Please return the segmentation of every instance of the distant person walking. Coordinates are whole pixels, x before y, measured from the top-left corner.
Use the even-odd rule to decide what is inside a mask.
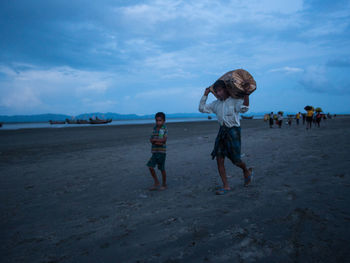
[[[278,115],[277,120],[278,118],[278,122],[279,128],[281,128],[283,121],[283,113],[279,112]]]
[[[273,128],[274,119],[274,115],[272,111],[269,115],[269,122],[270,128]]]
[[[303,125],[305,125],[306,115],[305,113],[302,113],[302,117]]]
[[[289,128],[292,124],[292,116],[288,116],[288,122]]]
[[[311,109],[307,111],[306,118],[306,129],[312,128],[312,124],[313,120],[314,111],[315,110]]]
[[[296,122],[298,126],[299,124],[299,122],[301,113],[300,112],[296,114]]]
[[[313,116],[312,121],[315,127],[316,127],[316,118],[317,112],[314,112]]]
[[[320,123],[322,118],[322,115],[319,111],[316,115],[316,122],[318,129],[320,127]]]

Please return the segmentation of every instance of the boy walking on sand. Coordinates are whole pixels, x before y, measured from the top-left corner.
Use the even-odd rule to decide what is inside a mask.
[[[245,163],[241,159],[241,133],[239,113],[244,113],[248,111],[249,107],[249,96],[245,95],[244,99],[237,99],[230,97],[224,81],[220,80],[215,82],[213,87],[218,99],[210,104],[206,104],[207,99],[210,89],[206,89],[203,96],[200,101],[199,107],[199,111],[203,113],[216,113],[220,128],[215,143],[214,149],[211,154],[213,159],[216,157],[218,169],[224,187],[220,189],[215,194],[222,195],[231,190],[227,180],[224,163],[225,157],[229,158],[232,162],[234,164],[243,170],[244,180],[244,186],[248,186],[252,179],[252,168],[248,169]]]
[[[165,115],[162,111],[155,114],[155,120],[156,124],[153,129],[153,132],[151,136],[150,141],[152,145],[152,155],[150,159],[147,164],[147,165],[154,180],[154,185],[148,190],[163,190],[167,189],[165,165],[166,153],[167,129],[165,125]],[[161,186],[154,168],[155,168],[156,164],[162,175],[162,184]]]

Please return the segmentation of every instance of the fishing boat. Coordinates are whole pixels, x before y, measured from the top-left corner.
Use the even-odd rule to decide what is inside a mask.
[[[90,122],[88,123],[93,124],[106,124],[112,122],[112,119],[106,119],[106,120],[95,118],[97,119],[94,119],[90,118]]]
[[[79,120],[78,118],[77,123],[78,124],[90,124],[90,121],[89,120],[85,120],[81,119]]]
[[[241,119],[253,119],[254,116],[243,116],[244,115],[240,116],[243,118]]]
[[[65,121],[57,121],[49,120],[49,122],[51,125],[56,124],[65,124]]]
[[[66,119],[66,122],[69,124],[78,124],[77,120],[72,120]]]

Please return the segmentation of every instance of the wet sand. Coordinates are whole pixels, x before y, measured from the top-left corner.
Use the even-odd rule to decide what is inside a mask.
[[[152,179],[145,164],[151,155],[148,139],[153,125],[93,127],[55,129],[34,129],[11,131],[0,131],[0,183],[1,209],[0,262],[212,262],[345,262],[350,260],[350,156],[350,118],[343,117],[321,123],[322,127],[307,131],[302,124],[269,129],[268,124],[260,120],[242,120],[242,146],[243,160],[255,169],[255,180],[250,187],[244,188],[242,172],[226,160],[226,168],[233,191],[223,196],[215,196],[215,188],[221,184],[215,163],[210,156],[218,128],[217,122],[177,123],[168,124],[169,134],[166,166],[169,188],[165,191],[148,192]]]

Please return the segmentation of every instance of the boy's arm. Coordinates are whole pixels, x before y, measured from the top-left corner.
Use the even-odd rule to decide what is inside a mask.
[[[153,143],[157,145],[162,145],[166,144],[168,131],[166,127],[163,130],[162,128],[163,133],[161,134],[163,134],[162,138],[153,139]]]
[[[153,143],[156,145],[162,145],[166,144],[167,138],[166,134],[163,138],[159,139],[153,139]]]
[[[150,136],[150,142],[153,144],[154,139],[153,136],[154,138],[153,134]]]

